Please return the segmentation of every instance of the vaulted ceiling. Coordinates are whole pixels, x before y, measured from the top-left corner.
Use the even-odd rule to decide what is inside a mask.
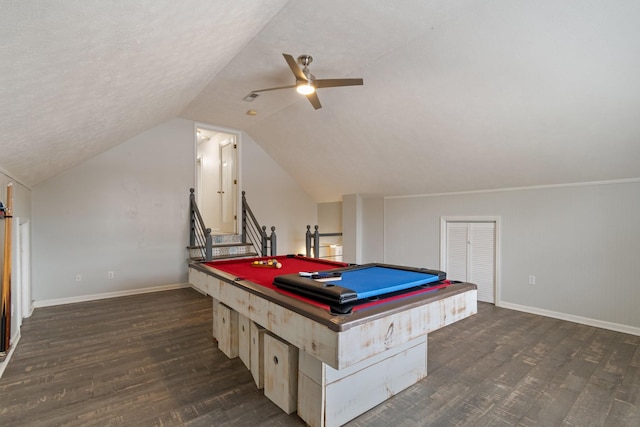
[[[254,0],[141,0],[134,2],[61,0],[52,2],[9,2],[0,15],[0,167],[33,186],[175,116],[247,132],[317,201],[333,201],[352,193],[387,195],[422,194],[634,178],[640,177],[640,3],[635,0],[606,1],[442,0],[324,0]],[[252,103],[242,99],[253,90],[295,83],[281,53],[313,55],[312,72],[317,78],[364,77],[364,86],[319,89],[323,109],[316,110],[293,89],[261,93]]]

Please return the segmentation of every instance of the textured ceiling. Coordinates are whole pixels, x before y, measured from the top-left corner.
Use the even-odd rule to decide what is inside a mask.
[[[260,1],[246,0],[138,0],[131,2],[97,0],[59,1],[3,2],[0,13],[0,166],[28,185],[37,184],[162,122],[176,116],[255,35],[287,1],[283,0]]]
[[[27,183],[35,184],[173,116],[246,131],[318,201],[333,201],[352,193],[387,195],[419,194],[633,178],[640,177],[640,85],[637,77],[640,63],[640,3],[635,0],[601,1],[424,0],[384,1],[209,1],[155,2],[57,1],[31,5],[16,1],[0,15],[1,135],[0,167],[22,175]],[[317,110],[293,90],[266,92],[251,103],[241,100],[252,90],[294,83],[281,53],[313,55],[312,72],[317,78],[364,77],[364,86],[319,90],[323,109]],[[258,111],[256,116],[245,115],[250,108]]]

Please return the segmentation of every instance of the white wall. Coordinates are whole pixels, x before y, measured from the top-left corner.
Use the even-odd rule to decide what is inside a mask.
[[[319,203],[317,207],[317,224],[309,224],[311,233],[315,233],[315,225],[317,225],[319,233],[341,233],[343,228],[342,225],[342,202],[328,202],[324,203]],[[342,236],[325,236],[319,238],[319,257],[338,261],[342,261]],[[313,247],[313,241],[311,243]]]
[[[189,215],[189,188],[194,186],[194,133],[193,121],[174,119],[143,133],[34,188],[33,197],[33,297],[37,301],[74,297],[183,283],[187,281],[186,267]],[[115,272],[112,279],[107,277],[108,270]],[[81,281],[76,281],[76,274],[81,274]]]
[[[384,262],[384,198],[363,198],[363,211],[362,216],[363,228],[362,251],[363,261],[368,263],[375,262],[380,263]]]
[[[337,233],[342,231],[342,202],[329,202],[318,204],[318,220],[317,224],[308,224],[312,227],[309,229],[313,232],[315,229],[314,225],[318,225],[320,233]],[[330,236],[323,239],[321,243],[340,243],[342,239],[339,237],[334,237]]]
[[[189,188],[193,187],[195,174],[194,122],[181,119],[172,119],[35,187],[33,193],[32,249],[33,253],[33,298],[41,304],[54,304],[70,300],[89,299],[95,295],[126,292],[187,282],[187,253],[189,217]],[[306,224],[316,222],[316,204],[249,136],[243,135],[240,148],[241,162],[241,189],[246,189],[249,202],[257,217],[264,225],[277,227],[279,254],[304,251],[304,236]],[[114,278],[106,276],[109,271],[114,271]],[[81,274],[81,282],[75,280],[77,274]]]
[[[352,194],[348,195],[343,195],[342,207],[343,241],[343,262],[361,264],[367,262],[363,257],[363,233],[367,233],[363,229],[363,217],[362,196],[358,194]]]
[[[502,220],[501,297],[499,304],[575,320],[590,319],[617,330],[625,330],[624,326],[632,327],[631,332],[640,332],[640,261],[640,181],[477,193],[386,199],[384,205],[384,262],[434,268],[439,266],[440,217],[445,216],[485,215],[500,216]],[[528,285],[528,275],[536,275],[536,285]]]
[[[306,226],[317,223],[317,205],[292,177],[279,166],[273,160],[248,134],[244,133],[241,136],[240,150],[241,160],[241,187],[246,193],[247,200],[253,212],[260,223],[266,226],[269,234],[271,226],[275,226],[278,242],[277,246],[279,254],[305,253],[305,240]]]

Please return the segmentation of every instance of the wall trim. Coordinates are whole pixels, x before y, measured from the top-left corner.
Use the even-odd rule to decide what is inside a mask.
[[[121,291],[112,292],[97,294],[85,295],[74,297],[62,298],[38,301],[34,301],[33,306],[35,308],[54,306],[74,303],[91,301],[110,298],[135,295],[149,293],[172,290],[184,288],[192,286],[188,283],[182,283],[180,284],[175,284],[151,287]]]
[[[433,197],[459,195],[491,193],[514,191],[519,191],[574,187],[580,187],[602,185],[622,184],[631,183],[636,183],[640,182],[640,178],[630,178],[628,179],[624,179],[603,181],[581,182],[573,183],[555,184],[531,186],[519,187],[511,187],[496,189],[475,190],[454,192],[432,193],[413,195],[385,196],[384,199],[399,199],[412,198]]]
[[[0,378],[1,378],[14,352],[21,337],[20,331],[19,329],[15,335],[11,338],[11,344],[9,350],[4,359],[0,364]]]
[[[505,302],[501,302],[495,305],[500,307],[543,316],[572,322],[605,329],[637,336],[640,336],[640,327],[636,327],[604,321],[558,312],[527,306]]]

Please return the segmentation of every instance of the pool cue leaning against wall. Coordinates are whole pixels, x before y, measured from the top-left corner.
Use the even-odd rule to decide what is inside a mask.
[[[7,185],[7,194],[6,205],[4,214],[5,222],[4,257],[2,277],[1,288],[0,314],[1,316],[1,331],[0,354],[6,353],[9,349],[10,345],[11,323],[11,242],[12,220],[12,182]]]

